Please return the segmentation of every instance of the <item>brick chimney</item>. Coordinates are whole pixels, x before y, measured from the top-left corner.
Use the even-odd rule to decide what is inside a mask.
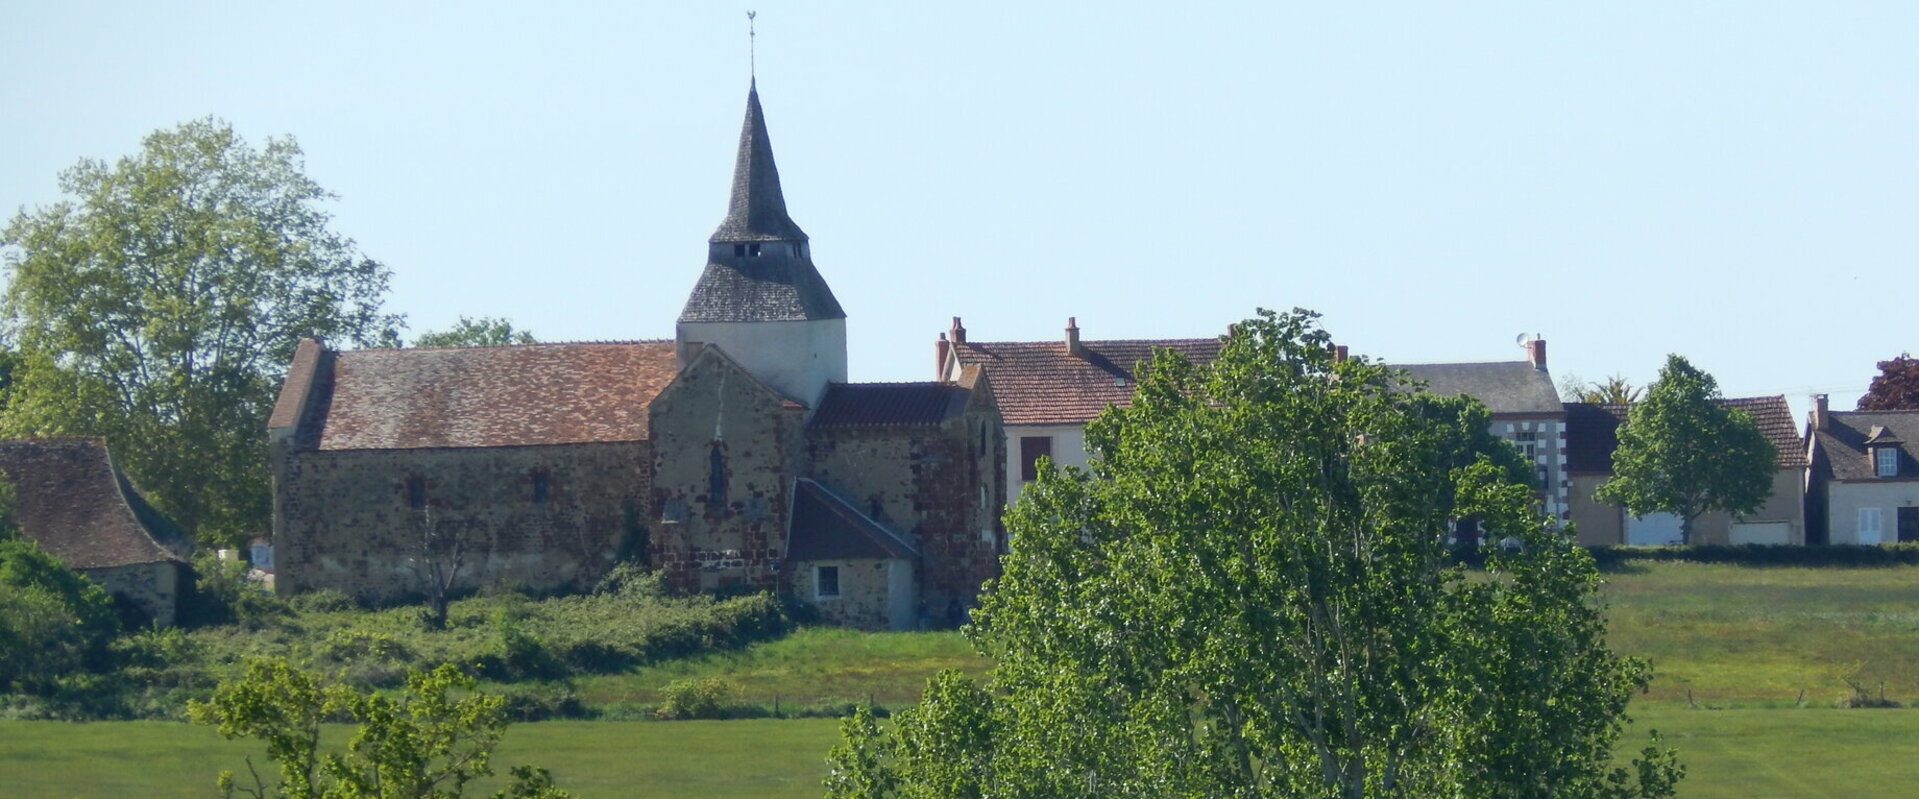
[[[1829,396],[1825,394],[1814,394],[1813,399],[1813,405],[1810,415],[1810,426],[1815,431],[1822,431],[1828,428]]]
[[[1065,342],[1067,354],[1078,357],[1083,356],[1084,351],[1080,341],[1080,332],[1076,324],[1076,317],[1069,317],[1065,331]]]
[[[1333,348],[1333,359],[1335,363],[1343,362],[1349,358],[1349,349],[1347,345],[1335,345]]]
[[[949,337],[952,344],[962,344],[966,342],[966,331],[961,322],[961,317],[956,316],[952,318],[952,325]]]
[[[1547,371],[1546,341],[1542,338],[1534,337],[1527,342],[1528,359],[1536,370]]]
[[[938,336],[936,343],[936,370],[935,374],[937,380],[946,380],[946,374],[947,362],[951,346],[946,333],[942,332]]]

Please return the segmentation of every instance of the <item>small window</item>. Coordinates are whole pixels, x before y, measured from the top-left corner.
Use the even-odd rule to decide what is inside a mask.
[[[838,566],[817,566],[815,572],[816,598],[831,598],[840,596],[840,587]]]
[[[1881,509],[1877,507],[1864,507],[1858,509],[1858,527],[1856,543],[1863,545],[1875,545],[1881,543]]]
[[[708,509],[716,511],[726,505],[727,471],[722,442],[716,441],[711,444],[709,460]]]
[[[734,255],[737,257],[745,257],[746,253],[746,245],[742,244],[734,244]]]
[[[1030,482],[1037,479],[1037,462],[1042,457],[1050,458],[1052,454],[1052,436],[1024,436],[1020,438],[1021,477],[1023,481]]]
[[[1896,447],[1886,446],[1874,449],[1875,472],[1878,477],[1888,478],[1898,476],[1899,451]]]
[[[749,249],[748,254],[753,257],[757,257],[761,255],[762,247],[760,243],[754,243],[749,245]]]
[[[531,475],[532,499],[533,504],[545,504],[549,501],[550,493],[549,474],[544,471],[533,471]]]
[[[417,510],[425,508],[427,504],[426,493],[426,486],[424,478],[416,476],[406,478],[405,485],[406,502],[409,508]]]

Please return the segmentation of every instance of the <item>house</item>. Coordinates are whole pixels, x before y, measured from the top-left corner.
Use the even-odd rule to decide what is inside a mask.
[[[14,517],[21,531],[54,557],[101,586],[120,603],[136,608],[143,617],[164,626],[174,624],[181,594],[192,586],[186,559],[192,547],[180,530],[146,502],[114,463],[103,439],[74,437],[0,440],[0,472],[15,488]]]
[[[1806,472],[1805,499],[1809,541],[1815,543],[1873,545],[1882,543],[1919,541],[1919,429],[1919,410],[1838,412],[1829,410],[1827,395],[1816,395],[1807,428],[1808,467]]]
[[[1062,338],[1055,341],[971,341],[958,317],[936,342],[937,373],[943,379],[952,379],[967,369],[982,369],[992,379],[1008,437],[1006,497],[1016,502],[1023,485],[1037,478],[1035,463],[1042,455],[1061,465],[1084,466],[1088,460],[1083,427],[1108,406],[1129,404],[1135,387],[1135,369],[1159,350],[1172,350],[1197,363],[1208,363],[1218,356],[1223,339],[1082,340],[1075,318],[1069,318]],[[1564,412],[1546,366],[1544,340],[1528,340],[1528,361],[1398,365],[1439,395],[1472,395],[1492,411],[1494,433],[1518,447],[1539,471],[1545,507],[1556,516],[1564,515]]]
[[[1570,519],[1574,522],[1579,542],[1586,545],[1664,545],[1680,543],[1680,520],[1671,513],[1651,513],[1636,518],[1618,505],[1596,501],[1594,491],[1612,477],[1612,456],[1618,445],[1616,429],[1628,419],[1629,405],[1566,402]],[[1694,521],[1699,544],[1803,544],[1809,542],[1802,497],[1806,460],[1805,446],[1794,426],[1789,407],[1784,396],[1721,399],[1721,405],[1747,413],[1775,448],[1777,454],[1770,496],[1754,513],[1734,516],[1722,511],[1708,512]]]
[[[268,426],[273,465],[276,578],[283,592],[332,588],[380,602],[427,592],[433,575],[450,576],[457,591],[502,584],[545,593],[589,587],[618,561],[641,561],[661,570],[671,585],[688,591],[773,590],[816,607],[825,619],[855,627],[905,629],[957,620],[998,568],[1005,440],[994,390],[978,369],[931,383],[863,384],[847,382],[846,315],[811,259],[810,240],[788,214],[756,87],[750,88],[727,215],[708,242],[706,261],[669,340],[340,352],[313,340],[301,343]]]

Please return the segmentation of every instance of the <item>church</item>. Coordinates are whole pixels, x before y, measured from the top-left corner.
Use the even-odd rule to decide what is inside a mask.
[[[503,587],[538,592],[585,590],[619,562],[643,562],[683,591],[770,590],[816,609],[823,621],[874,630],[951,626],[975,603],[982,582],[998,574],[1008,457],[1001,416],[989,382],[977,366],[928,383],[849,383],[845,313],[812,261],[808,237],[788,214],[756,86],[750,87],[727,214],[709,241],[707,261],[681,313],[673,340],[338,351],[315,339],[301,342],[269,421],[277,586],[284,593],[335,589],[365,601],[384,602],[428,594],[436,583],[457,592]]]

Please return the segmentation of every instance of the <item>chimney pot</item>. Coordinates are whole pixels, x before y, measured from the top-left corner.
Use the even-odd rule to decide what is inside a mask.
[[[1080,341],[1079,329],[1076,324],[1076,317],[1069,317],[1065,332],[1065,343],[1068,354],[1075,356],[1083,356],[1083,348]]]
[[[950,339],[953,344],[960,344],[966,342],[966,331],[961,322],[961,317],[956,316],[952,318],[952,323]]]

